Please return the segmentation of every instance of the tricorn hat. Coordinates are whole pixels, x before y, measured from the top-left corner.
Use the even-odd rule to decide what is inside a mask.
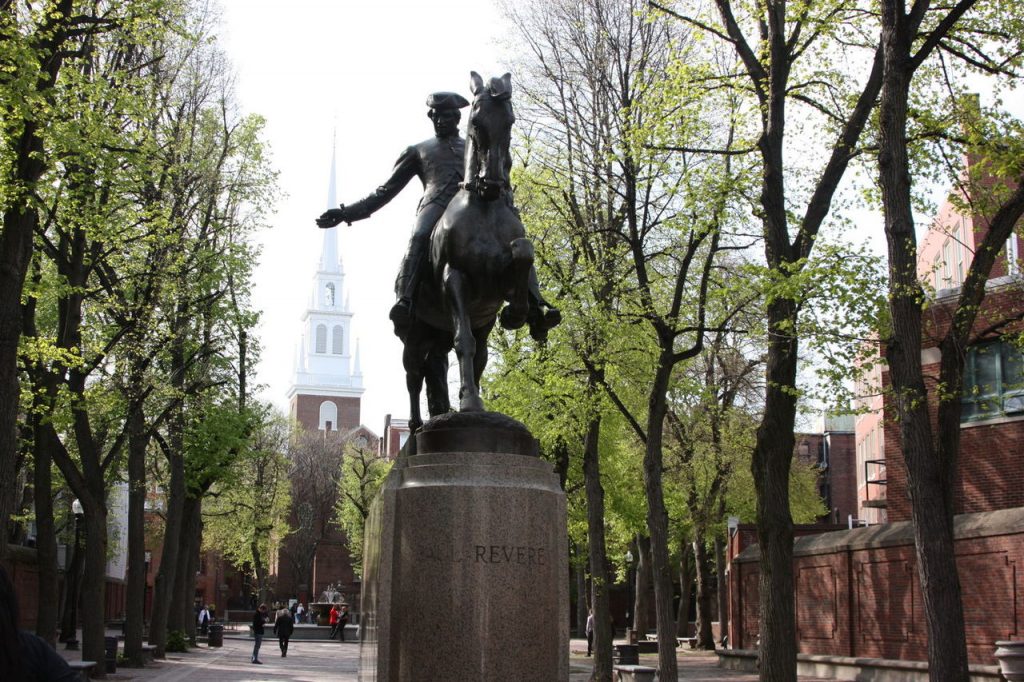
[[[437,92],[431,94],[427,97],[426,104],[429,108],[436,110],[442,110],[459,109],[468,106],[469,102],[459,94],[451,92]]]

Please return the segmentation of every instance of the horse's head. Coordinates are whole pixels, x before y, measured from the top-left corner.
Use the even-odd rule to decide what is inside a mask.
[[[511,102],[511,76],[508,72],[499,78],[491,78],[486,84],[478,73],[471,71],[471,90],[474,96],[468,122],[469,154],[466,178],[466,186],[488,200],[498,199],[502,191],[510,187],[509,176],[512,163],[509,151],[512,125],[515,119]]]

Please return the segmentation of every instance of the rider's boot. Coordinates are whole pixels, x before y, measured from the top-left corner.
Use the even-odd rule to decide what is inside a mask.
[[[401,338],[405,336],[411,324],[412,318],[412,304],[410,298],[403,296],[391,307],[388,318],[392,321],[395,335]]]
[[[414,317],[413,304],[414,297],[419,283],[419,274],[426,249],[415,239],[410,242],[409,249],[402,261],[400,273],[397,279],[396,288],[400,295],[398,301],[394,304],[389,313],[389,318],[393,323],[395,335],[403,339],[408,331]]]

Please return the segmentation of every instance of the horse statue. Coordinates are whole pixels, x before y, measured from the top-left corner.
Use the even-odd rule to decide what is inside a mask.
[[[484,412],[484,405],[479,393],[479,382],[487,363],[487,339],[497,319],[507,329],[518,329],[526,323],[528,314],[528,294],[534,251],[512,202],[509,175],[512,163],[509,151],[514,116],[510,73],[486,82],[475,72],[471,72],[471,91],[473,95],[468,124],[464,180],[431,234],[428,275],[422,278],[415,300],[413,321],[403,338],[403,361],[410,400],[410,428],[415,433],[422,425],[419,395],[426,382],[429,414],[435,416],[451,411],[447,387],[448,352],[454,347],[458,361],[460,379],[459,412]]]

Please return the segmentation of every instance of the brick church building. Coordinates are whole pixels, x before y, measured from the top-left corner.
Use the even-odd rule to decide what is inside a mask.
[[[353,312],[349,306],[345,288],[345,275],[338,248],[338,228],[322,229],[322,245],[318,267],[313,277],[308,305],[300,316],[301,326],[300,339],[297,345],[293,378],[287,393],[291,419],[298,430],[318,434],[328,443],[330,455],[336,457],[339,472],[345,447],[350,443],[375,453],[379,452],[380,438],[361,422],[361,398],[364,392],[358,344],[352,333]],[[359,581],[352,568],[343,532],[332,519],[312,550],[311,574],[301,576],[287,556],[301,550],[295,533],[285,538],[279,551],[274,572],[276,577],[274,593],[277,599],[296,598],[303,602],[315,601],[330,585],[340,590],[351,601],[358,596]],[[299,491],[293,487],[293,507],[289,524],[296,529],[303,523],[299,513],[305,501]],[[329,207],[337,205],[335,193],[336,169],[332,160],[327,202]]]

